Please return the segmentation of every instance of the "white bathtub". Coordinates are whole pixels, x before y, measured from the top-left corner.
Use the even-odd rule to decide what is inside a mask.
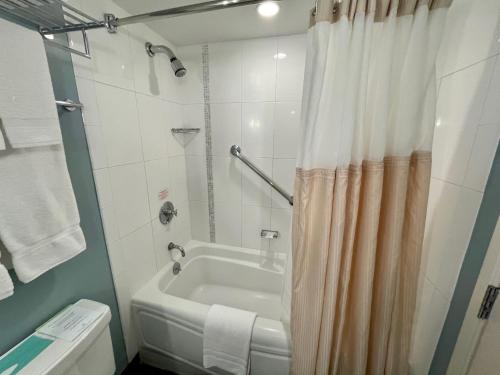
[[[173,262],[168,264],[143,288],[133,296],[132,308],[139,338],[141,359],[146,363],[182,374],[220,374],[225,372],[204,369],[202,361],[203,335],[204,322],[210,305],[219,304],[254,311],[258,314],[253,330],[251,346],[251,375],[285,375],[289,374],[290,356],[289,330],[280,320],[282,310],[280,298],[283,279],[283,259],[263,263],[261,251],[194,241],[190,241],[185,248],[187,257],[178,259],[182,266],[182,271],[176,276],[172,273]]]

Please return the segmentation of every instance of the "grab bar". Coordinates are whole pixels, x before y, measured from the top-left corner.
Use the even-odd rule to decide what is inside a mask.
[[[251,169],[265,181],[289,202],[289,204],[293,206],[293,197],[289,194],[281,187],[248,159],[243,155],[241,153],[241,148],[237,145],[233,145],[230,149],[231,154],[239,159]]]

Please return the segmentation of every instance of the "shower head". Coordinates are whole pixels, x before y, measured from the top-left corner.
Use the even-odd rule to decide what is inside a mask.
[[[172,68],[176,77],[183,77],[186,75],[187,71],[180,60],[178,60],[174,53],[169,47],[162,45],[153,45],[148,42],[144,45],[149,56],[153,57],[157,53],[164,53],[168,56]]]

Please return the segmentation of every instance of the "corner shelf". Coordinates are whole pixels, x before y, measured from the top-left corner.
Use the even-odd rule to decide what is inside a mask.
[[[200,128],[172,128],[171,131],[174,134],[195,134],[200,132]]]

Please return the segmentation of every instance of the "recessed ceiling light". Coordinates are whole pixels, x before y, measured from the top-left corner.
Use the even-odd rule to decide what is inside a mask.
[[[278,13],[280,8],[278,4],[276,2],[272,1],[265,1],[259,5],[257,9],[259,14],[263,17],[269,18],[274,16]]]
[[[286,58],[288,54],[281,52],[279,53],[278,53],[274,55],[274,59],[281,60]]]

